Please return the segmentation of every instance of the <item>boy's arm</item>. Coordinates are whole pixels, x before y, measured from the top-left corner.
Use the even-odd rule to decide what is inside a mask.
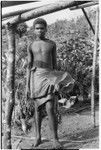
[[[53,69],[55,69],[56,71],[57,67],[57,63],[56,54],[56,45],[55,43],[52,51],[52,59]]]
[[[31,69],[31,68],[33,64],[33,55],[31,47],[31,44],[28,48],[27,54],[28,52],[28,56],[27,63],[28,61],[27,70],[27,74],[26,81],[27,79],[26,83],[27,81],[26,86],[26,93],[27,95],[30,91],[30,77],[31,71],[30,73]]]

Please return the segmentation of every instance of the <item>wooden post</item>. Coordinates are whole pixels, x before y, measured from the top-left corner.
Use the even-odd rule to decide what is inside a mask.
[[[93,54],[93,63],[92,76],[91,89],[91,110],[92,120],[95,128],[95,108],[94,95],[94,88],[95,78],[95,74],[96,60],[97,46],[97,44],[98,40],[97,42],[98,37],[98,33],[99,23],[99,11],[97,8],[96,15],[96,19],[95,32],[95,44]]]
[[[5,131],[3,139],[3,148],[6,149],[10,149],[12,148],[11,143],[11,126],[12,114],[15,102],[14,89],[14,82],[15,78],[14,80],[15,64],[15,37],[14,26],[13,26],[10,24],[9,23],[6,27],[8,41],[8,45],[7,60],[7,76],[6,85],[7,91],[6,104],[5,121],[6,119]]]
[[[1,82],[0,91],[1,91],[0,94],[0,99],[1,97],[0,103],[0,112],[4,111],[3,110],[2,107],[3,109],[2,104],[3,103],[2,100],[1,96],[2,98],[1,94],[2,96],[1,92],[2,93],[1,87],[3,87],[1,79],[3,78],[1,77],[0,78],[0,84]],[[2,118],[3,118],[1,113],[0,120],[0,133],[1,133],[0,137],[0,141],[1,141],[2,131],[1,132],[2,124]],[[1,50],[0,52],[0,56],[1,60],[0,58],[1,61],[2,62],[2,56],[1,58],[2,54],[1,56]],[[1,33],[0,36],[0,43],[2,43],[1,38]],[[0,150],[2,146],[2,141],[0,144]],[[0,62],[0,68],[2,68],[2,66]],[[0,16],[0,21],[1,19],[1,14]],[[1,31],[1,27],[0,25],[0,29]],[[2,74],[0,75],[2,76]]]

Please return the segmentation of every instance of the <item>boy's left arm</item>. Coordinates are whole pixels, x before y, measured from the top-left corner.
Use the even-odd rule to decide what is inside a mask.
[[[53,69],[56,70],[57,70],[57,64],[56,51],[56,45],[55,43],[52,51],[52,59]]]

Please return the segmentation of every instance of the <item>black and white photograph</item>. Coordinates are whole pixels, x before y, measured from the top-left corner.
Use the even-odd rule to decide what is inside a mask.
[[[4,0],[0,2],[1,6],[1,109],[1,149],[13,149],[17,150],[28,149],[51,149],[84,150],[100,149],[100,116],[99,118],[100,110],[100,77],[99,79],[100,71],[100,27],[100,4],[99,0],[56,0],[44,0],[22,1],[6,1]]]

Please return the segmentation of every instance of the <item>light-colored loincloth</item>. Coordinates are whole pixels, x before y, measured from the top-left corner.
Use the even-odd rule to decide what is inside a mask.
[[[31,71],[30,86],[31,94],[31,98],[35,100],[36,101],[38,106],[42,105],[43,104],[49,100],[53,99],[54,94],[56,91],[60,91],[64,90],[65,87],[67,91],[67,92],[71,91],[73,87],[74,83],[74,80],[69,73],[61,71],[57,71],[47,68],[45,68],[33,67]]]

